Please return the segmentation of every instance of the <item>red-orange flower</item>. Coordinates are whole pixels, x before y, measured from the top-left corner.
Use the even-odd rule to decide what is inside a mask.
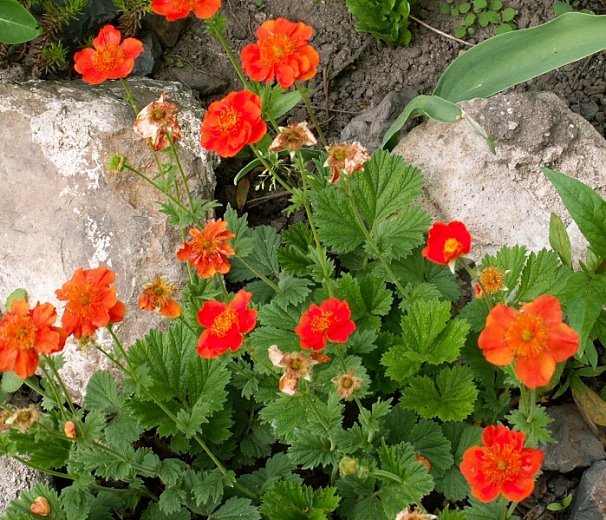
[[[210,104],[203,120],[201,128],[201,144],[205,149],[214,151],[222,157],[233,157],[247,145],[256,143],[266,134],[267,128],[265,123],[261,117],[262,102],[259,96],[246,90],[229,93],[226,97]]]
[[[175,318],[179,317],[181,313],[181,309],[179,305],[173,298],[173,294],[175,293],[175,289],[173,285],[165,281],[161,276],[157,276],[154,281],[149,283],[144,286],[143,291],[139,299],[138,305],[140,309],[152,312],[157,311],[164,316],[171,318]]]
[[[256,31],[258,41],[254,44],[250,44],[244,47],[241,53],[242,67],[250,78],[256,81],[272,82],[275,78],[283,89],[288,89],[297,81],[305,81],[315,76],[319,59],[319,54],[308,42],[313,32],[312,28],[300,22],[295,23],[283,18],[265,21]]]
[[[175,142],[181,139],[181,129],[176,119],[178,108],[177,104],[166,100],[166,95],[163,91],[159,99],[149,104],[140,111],[135,120],[134,125],[134,129],[141,137],[149,139],[156,151],[163,150]],[[170,132],[170,141],[168,136]]]
[[[209,278],[218,273],[224,274],[230,271],[231,266],[227,257],[236,254],[228,241],[236,235],[227,230],[228,223],[220,219],[208,221],[202,231],[195,228],[190,228],[189,233],[192,238],[190,242],[183,243],[176,256],[179,261],[189,261],[192,266],[196,269],[199,276],[203,278]]]
[[[39,363],[39,354],[51,354],[62,350],[68,334],[62,328],[54,326],[57,316],[54,306],[49,303],[37,304],[33,309],[29,309],[28,303],[24,300],[15,299],[0,321],[0,372],[13,371],[19,378],[26,378],[34,375]]]
[[[197,348],[199,355],[204,358],[214,358],[224,353],[229,349],[236,351],[241,345],[243,341],[243,335],[251,331],[256,324],[257,310],[247,308],[253,294],[241,289],[229,304],[224,303],[214,300],[206,301],[197,314],[198,322],[207,329],[200,336]]]
[[[216,12],[221,6],[221,0],[152,0],[151,7],[152,12],[166,17],[167,21],[174,21],[188,16],[192,10],[199,19],[207,19],[213,17]]]
[[[117,300],[116,288],[112,286],[116,274],[105,266],[100,266],[93,269],[77,269],[71,279],[63,285],[61,289],[56,290],[56,294],[59,300],[67,302],[62,319],[62,325],[68,334],[73,334],[75,338],[79,339],[83,336],[92,336],[98,328],[104,327],[111,323],[116,323],[123,320],[125,309],[125,304]]]
[[[133,38],[127,38],[121,42],[121,32],[111,25],[105,25],[100,31],[97,37],[93,39],[93,48],[86,48],[74,53],[74,67],[77,72],[83,75],[83,81],[92,84],[99,84],[109,79],[113,80],[127,77],[133,69],[136,59],[143,51],[143,45],[140,40]]]
[[[350,320],[351,312],[347,302],[331,297],[323,302],[320,306],[312,304],[307,312],[302,315],[299,323],[295,329],[295,331],[300,338],[300,344],[303,348],[316,350],[320,350],[326,347],[327,341],[331,341],[337,343],[343,343],[347,342],[349,336],[356,328],[355,323]]]
[[[534,488],[534,478],[539,470],[543,460],[543,454],[541,450],[523,447],[526,435],[521,432],[510,431],[507,427],[499,425],[492,425],[485,428],[482,436],[483,446],[471,446],[464,454],[460,469],[463,475],[470,484],[472,495],[480,501],[485,503],[490,502],[497,498],[501,492],[509,501],[520,501],[530,496]]]
[[[579,334],[567,325],[562,322],[562,312],[558,299],[550,295],[544,295],[522,306],[519,311],[501,304],[496,305],[487,316],[486,325],[478,339],[478,343],[488,361],[497,366],[507,365],[515,361],[514,369],[521,382],[529,388],[534,388],[548,384],[555,371],[556,364],[566,360],[577,352],[579,345]]]
[[[454,268],[454,264],[457,258],[468,253],[471,247],[471,236],[464,224],[458,221],[454,221],[447,224],[442,222],[435,222],[429,231],[427,245],[422,251],[422,255],[429,260],[442,265],[448,264],[452,271]]]
[[[363,169],[365,163],[371,158],[366,148],[356,141],[350,144],[335,144],[327,146],[327,158],[324,165],[330,167],[332,175],[328,183],[334,183],[339,179],[342,172],[350,175],[359,170]]]

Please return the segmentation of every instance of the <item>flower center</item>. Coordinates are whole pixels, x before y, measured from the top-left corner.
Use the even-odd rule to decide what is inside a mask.
[[[461,243],[455,238],[448,238],[444,244],[443,251],[445,259],[447,260],[458,257],[462,252],[463,248]]]
[[[510,445],[504,445],[504,446],[492,448],[487,454],[483,464],[483,471],[488,481],[499,483],[515,480],[519,476],[522,471],[522,461],[520,452],[516,450]]]
[[[276,34],[259,42],[260,56],[262,63],[269,66],[281,63],[286,58],[292,54],[295,48],[295,44],[291,38],[284,34]]]
[[[78,286],[72,287],[68,294],[68,298],[71,312],[76,315],[82,317],[90,317],[93,313],[93,305],[100,297],[98,289],[92,283],[85,283]]]
[[[125,54],[123,49],[118,45],[108,45],[97,51],[93,58],[93,63],[96,70],[104,72],[108,72],[111,71],[121,64],[125,59]]]
[[[505,341],[509,347],[517,357],[533,356],[545,350],[548,346],[548,332],[544,321],[540,316],[530,313],[521,313],[511,321],[505,332]]]
[[[230,107],[218,114],[216,121],[216,126],[221,134],[228,134],[232,133],[239,123],[240,119],[240,114],[234,107]]]
[[[233,309],[228,308],[217,316],[214,321],[211,327],[210,326],[211,333],[221,338],[227,335],[227,334],[232,328],[238,317],[236,311]]]
[[[313,317],[311,323],[311,328],[314,333],[326,333],[328,330],[333,320],[333,312],[327,311],[323,311],[322,313]]]
[[[8,346],[11,348],[19,350],[26,350],[31,349],[35,346],[36,328],[34,323],[30,316],[17,315],[8,318],[8,323],[0,329],[0,333]]]
[[[483,270],[480,274],[480,280],[482,284],[486,290],[489,294],[493,294],[499,291],[503,288],[503,280],[504,272],[494,267],[490,266]]]

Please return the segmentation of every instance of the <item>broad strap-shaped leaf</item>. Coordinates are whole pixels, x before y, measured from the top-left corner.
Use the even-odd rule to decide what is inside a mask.
[[[37,21],[28,10],[15,0],[0,0],[0,43],[7,44],[18,44],[30,41],[34,39],[42,33],[41,29]]]
[[[556,251],[564,265],[572,268],[572,258],[571,243],[565,225],[559,216],[552,212],[550,218],[549,238],[550,246]]]
[[[548,168],[542,168],[543,172],[554,185],[571,216],[589,243],[594,253],[601,258],[606,258],[606,201],[592,189],[580,181]],[[602,16],[603,22],[603,35],[606,30],[606,16]]]
[[[443,368],[435,377],[417,376],[410,380],[410,385],[404,391],[401,401],[403,406],[418,413],[422,418],[438,418],[443,421],[458,421],[463,420],[472,413],[478,392],[473,380],[474,375],[470,368],[462,365]]]

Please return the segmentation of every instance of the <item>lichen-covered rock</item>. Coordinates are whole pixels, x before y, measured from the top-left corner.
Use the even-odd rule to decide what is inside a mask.
[[[452,125],[427,120],[404,137],[394,151],[422,170],[426,179],[425,206],[435,219],[464,221],[475,239],[470,257],[477,259],[507,244],[523,244],[535,251],[548,246],[550,212],[556,212],[567,223],[575,258],[584,257],[585,242],[576,225],[571,220],[555,189],[539,169],[544,166],[570,175],[597,189],[604,196],[606,189],[603,166],[606,162],[606,142],[588,122],[570,110],[555,94],[546,92],[509,93],[462,103],[462,108],[478,122],[495,140],[497,154],[492,154],[484,139],[464,120]]]

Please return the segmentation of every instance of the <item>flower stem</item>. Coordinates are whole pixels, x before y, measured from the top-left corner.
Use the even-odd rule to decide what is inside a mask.
[[[63,401],[60,397],[60,393],[57,386],[55,382],[49,374],[43,364],[41,364],[40,367],[43,372],[47,382],[53,395],[53,399],[57,405],[58,410],[60,413],[63,421],[67,421],[68,419],[63,405]]]
[[[21,457],[17,455],[11,455],[11,459],[12,458],[24,465],[30,468],[45,474],[56,477],[61,478],[72,480],[77,480],[78,476],[62,472],[55,471],[36,464],[32,463],[28,460]]]
[[[220,287],[225,299],[226,304],[229,300],[229,293],[226,286],[223,278],[222,275],[217,273],[214,277]]]
[[[256,276],[270,287],[277,293],[281,294],[283,291],[281,288],[267,277],[261,273],[251,264],[245,259],[242,257],[238,257],[238,260],[243,263],[245,267],[251,271]]]
[[[249,144],[250,147],[254,154],[259,160],[266,170],[275,178],[278,183],[282,185],[286,191],[287,191],[292,195],[294,194],[293,189],[290,185],[279,176],[272,165],[267,161],[263,155],[257,148],[254,144]]]
[[[46,362],[55,376],[64,395],[67,403],[72,415],[75,415],[75,408],[71,398],[70,394],[61,377],[55,365],[54,360],[49,356],[45,356]]]
[[[319,122],[311,105],[309,99],[305,90],[298,81],[295,81],[295,85],[297,90],[300,94],[308,112],[316,130],[321,141],[324,147],[328,147],[328,143],[321,129]]]
[[[411,298],[411,294],[404,288],[395,275],[380,249],[371,235],[358,209],[349,180],[348,175],[343,175],[342,178],[344,187],[349,200],[352,211],[358,225],[382,266],[391,282],[395,285],[401,295],[405,300],[409,300]]]
[[[168,135],[171,146],[171,152],[174,158],[184,186],[191,211],[192,215],[194,212],[194,207],[191,192],[189,188],[188,181],[180,160],[179,155],[175,146],[173,138],[170,131]],[[178,189],[178,184],[175,179],[175,183]]]
[[[507,511],[507,515],[506,518],[508,519],[512,517],[519,502],[515,501],[511,503]]]

